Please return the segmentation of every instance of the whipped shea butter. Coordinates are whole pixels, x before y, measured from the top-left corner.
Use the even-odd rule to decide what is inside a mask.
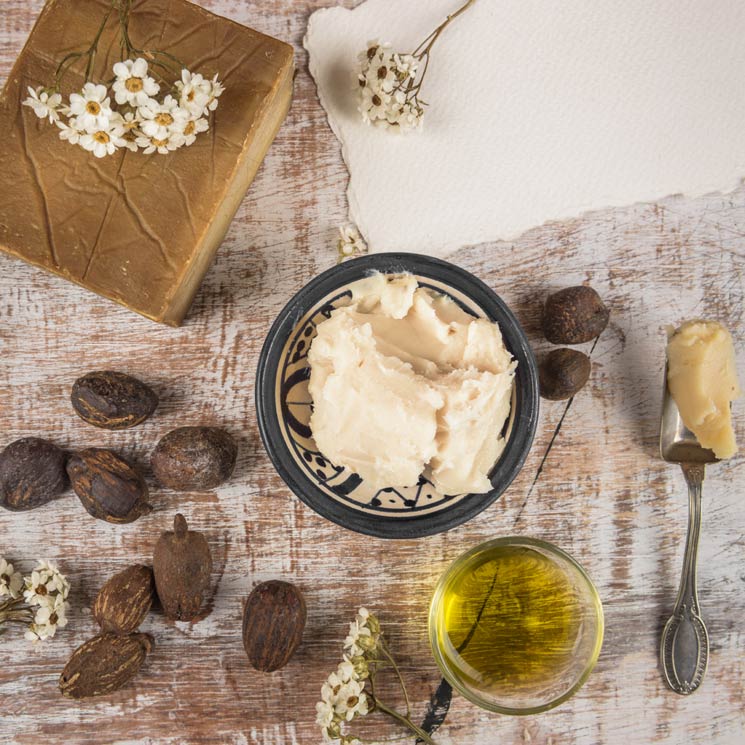
[[[718,458],[731,458],[737,451],[730,410],[730,402],[738,398],[740,393],[735,367],[735,356],[732,338],[727,329],[717,322],[694,320],[685,323],[676,330],[670,338],[667,349],[668,367],[668,387],[686,427],[692,432],[703,447],[711,449]]]
[[[423,473],[442,494],[483,493],[491,488],[488,475],[505,446],[500,433],[509,414],[516,363],[505,348],[498,324],[472,317],[444,295],[419,287],[413,275],[373,275],[351,285],[351,304],[335,309],[328,319],[319,324],[308,355],[311,370],[309,389],[314,403],[310,424],[318,449],[334,463],[351,469],[376,488],[415,486]]]

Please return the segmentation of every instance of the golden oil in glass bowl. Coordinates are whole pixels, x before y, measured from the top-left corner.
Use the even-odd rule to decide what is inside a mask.
[[[467,698],[483,708],[509,714],[537,713],[553,707],[570,697],[586,680],[599,655],[603,634],[603,614],[599,597],[591,581],[579,564],[566,554],[550,544],[529,538],[512,537],[493,540],[478,546],[457,559],[439,582],[430,608],[430,637],[435,657],[446,679]]]

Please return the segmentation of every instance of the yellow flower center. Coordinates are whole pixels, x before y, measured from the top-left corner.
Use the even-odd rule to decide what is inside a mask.
[[[86,104],[86,112],[92,115],[96,116],[101,112],[101,107],[99,103],[95,101],[88,101]]]
[[[109,143],[110,139],[109,135],[103,131],[98,131],[93,134],[93,139],[102,144],[106,144]]]
[[[129,132],[130,130],[134,130],[138,126],[138,122],[136,121],[128,121],[124,123],[124,129]]]
[[[192,89],[188,92],[187,96],[187,100],[191,102],[194,99],[195,95],[195,91],[196,90]]]
[[[173,123],[174,119],[169,113],[162,112],[155,116],[154,120],[158,125],[163,126],[169,126]]]
[[[53,612],[50,616],[49,621],[50,625],[56,625],[59,619],[57,614]]]
[[[152,138],[151,141],[154,146],[158,147],[162,147],[167,145],[169,140],[165,139],[161,140],[156,138]]]
[[[47,595],[47,589],[45,585],[40,585],[35,589],[35,593],[42,596]]]
[[[186,135],[190,135],[194,133],[195,129],[195,123],[194,121],[189,121],[184,129],[184,134]]]
[[[136,93],[141,91],[144,87],[142,79],[138,77],[129,77],[125,82],[125,88],[130,92]]]

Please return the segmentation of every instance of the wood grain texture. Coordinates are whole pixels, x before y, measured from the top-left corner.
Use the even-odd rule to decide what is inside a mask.
[[[540,355],[549,346],[540,339],[539,308],[548,291],[589,280],[612,308],[611,324],[594,349],[591,381],[570,405],[545,402],[534,447],[520,476],[500,500],[475,520],[442,536],[392,543],[351,534],[314,515],[283,485],[260,446],[252,389],[258,353],[270,324],[290,295],[335,260],[334,231],[345,219],[346,170],[315,94],[301,40],[309,13],[330,0],[201,0],[207,8],[295,44],[299,71],[293,108],[230,229],[183,328],[163,328],[7,256],[0,256],[0,427],[3,443],[34,434],[68,447],[111,447],[144,466],[158,438],[177,425],[225,426],[241,445],[236,473],[228,485],[208,494],[160,491],[149,475],[154,512],[131,525],[109,525],[89,517],[73,495],[29,514],[0,513],[0,553],[27,571],[38,556],[57,560],[73,582],[71,624],[52,642],[33,647],[15,633],[0,637],[0,743],[253,743],[264,745],[320,743],[314,709],[323,677],[335,666],[348,621],[359,603],[379,611],[421,714],[440,679],[426,642],[427,605],[436,580],[455,556],[485,538],[515,533],[549,539],[579,558],[593,577],[604,600],[607,627],[604,648],[596,670],[574,700],[538,717],[510,718],[488,714],[457,696],[436,741],[442,745],[690,743],[736,745],[745,729],[745,519],[743,458],[710,468],[705,485],[699,590],[711,638],[711,667],[701,690],[685,699],[665,689],[658,661],[658,637],[673,604],[682,556],[688,502],[681,472],[661,462],[656,452],[665,326],[692,316],[714,316],[734,330],[740,370],[745,374],[745,342],[742,331],[745,290],[745,190],[691,200],[680,197],[600,212],[531,230],[516,241],[463,249],[452,259],[486,281],[514,308]],[[157,642],[135,685],[99,701],[78,703],[61,698],[56,681],[71,651],[97,631],[89,607],[105,579],[134,562],[150,562],[156,538],[171,525],[177,510],[208,536],[215,564],[209,618],[192,626],[151,614],[142,628]],[[287,667],[268,676],[251,670],[241,644],[241,604],[256,583],[270,579],[287,579],[303,589],[309,610],[303,645]],[[70,386],[82,373],[103,368],[122,370],[142,378],[160,394],[161,404],[153,418],[130,432],[103,432],[80,421],[69,405]],[[3,0],[0,12],[0,77],[5,78],[30,29],[42,0]],[[739,438],[745,442],[743,403],[736,407]],[[544,455],[564,413],[563,424],[544,463]],[[376,716],[378,736],[394,731]]]

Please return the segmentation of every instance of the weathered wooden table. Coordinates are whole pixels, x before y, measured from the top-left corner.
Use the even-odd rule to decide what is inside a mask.
[[[544,402],[537,439],[523,471],[504,496],[477,519],[446,534],[415,541],[387,542],[350,533],[316,516],[288,491],[271,466],[259,440],[252,394],[258,352],[271,322],[291,294],[335,260],[335,228],[345,220],[346,171],[314,91],[301,41],[309,13],[329,0],[243,2],[236,0],[201,0],[204,6],[295,44],[298,67],[295,104],[208,275],[184,328],[165,329],[9,257],[0,256],[0,428],[3,443],[31,434],[46,436],[67,447],[112,446],[143,464],[159,435],[180,424],[220,424],[236,435],[241,447],[236,477],[216,493],[176,494],[152,488],[156,512],[129,526],[113,526],[90,518],[72,496],[32,513],[0,513],[0,554],[29,570],[38,556],[56,560],[73,581],[71,621],[53,642],[33,646],[14,633],[0,637],[0,741],[10,743],[257,743],[273,745],[320,742],[314,708],[323,678],[336,664],[347,623],[360,603],[379,612],[420,712],[440,679],[427,645],[426,608],[437,577],[460,552],[489,537],[517,533],[549,539],[576,556],[587,567],[603,596],[607,625],[603,652],[594,674],[574,699],[540,717],[514,718],[490,715],[457,696],[436,742],[481,745],[508,743],[562,744],[741,743],[745,726],[745,466],[741,458],[711,468],[705,485],[699,595],[711,637],[710,671],[701,690],[685,699],[666,690],[658,664],[658,639],[676,594],[688,504],[681,472],[661,462],[656,451],[665,326],[691,316],[716,317],[734,330],[741,373],[745,375],[745,343],[742,331],[745,288],[745,187],[729,195],[665,201],[605,211],[532,230],[514,242],[464,249],[451,258],[489,283],[514,308],[539,353],[546,347],[537,328],[541,299],[552,289],[589,280],[612,307],[612,321],[593,353],[592,381],[570,405]],[[57,678],[71,650],[95,632],[89,606],[103,580],[128,564],[150,559],[154,542],[179,509],[210,538],[216,566],[213,610],[208,619],[191,627],[151,615],[145,625],[158,644],[135,684],[106,699],[76,705],[58,695]],[[241,603],[255,582],[277,577],[296,582],[306,594],[309,612],[305,641],[296,657],[282,672],[266,676],[250,670],[240,642]],[[155,385],[163,400],[155,419],[130,432],[109,433],[89,427],[72,414],[68,398],[75,377],[101,367],[128,371]],[[3,0],[0,9],[0,75],[4,80],[43,1]],[[736,407],[739,435],[745,441],[743,403]],[[386,722],[376,732],[391,734]]]

